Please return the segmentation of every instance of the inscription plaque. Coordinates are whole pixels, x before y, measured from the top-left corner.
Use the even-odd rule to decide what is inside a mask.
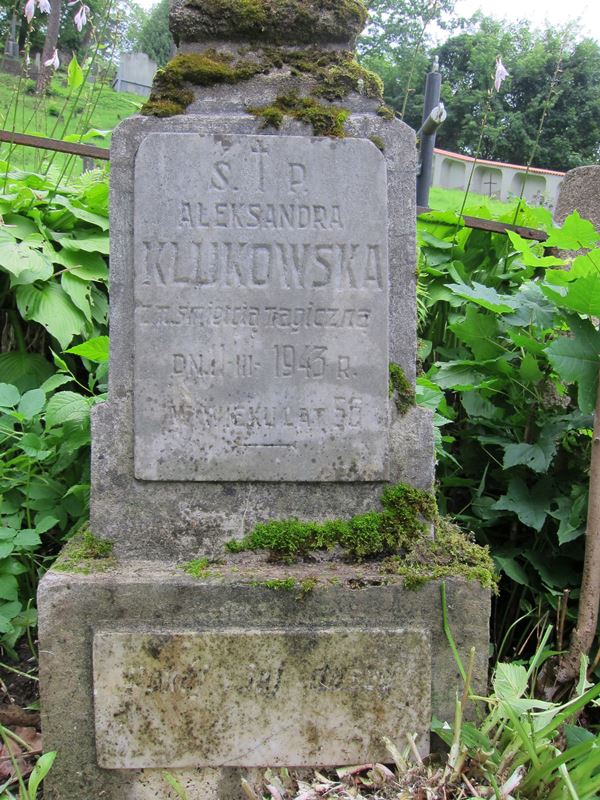
[[[429,632],[417,629],[387,629],[314,630],[309,632],[272,630],[147,633],[143,632],[96,632],[94,639],[94,677],[96,745],[99,766],[112,769],[241,766],[276,766],[333,765],[383,759],[387,752],[381,737],[395,738],[404,730],[427,738],[431,713],[431,657]]]
[[[206,481],[373,481],[387,478],[388,418],[388,276],[386,175],[383,155],[367,140],[330,140],[280,136],[200,136],[195,134],[157,133],[144,138],[136,157],[134,200],[135,286],[134,383],[135,477],[145,480]]]

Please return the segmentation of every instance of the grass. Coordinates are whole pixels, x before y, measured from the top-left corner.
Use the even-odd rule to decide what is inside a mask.
[[[494,198],[469,192],[465,206],[465,213],[472,212],[476,209],[488,208],[490,215],[478,214],[476,216],[490,216],[497,217],[505,214],[510,211],[515,211],[518,200],[517,196],[511,202],[502,202]],[[432,187],[430,190],[429,203],[430,208],[442,211],[459,211],[463,203],[464,191]]]
[[[59,71],[52,79],[47,94],[40,98],[33,93],[34,82],[4,73],[0,73],[0,128],[7,130],[58,139],[75,134],[85,134],[92,128],[109,132],[122,120],[137,112],[144,99],[134,94],[114,92],[109,85],[100,83],[85,83],[81,89],[72,90],[67,86],[66,73]],[[10,160],[11,168],[44,173],[51,158],[53,170],[62,170],[66,161],[70,158],[69,172],[80,173],[82,168],[82,158],[57,154],[53,157],[48,151],[26,147],[0,144],[0,160]],[[110,134],[103,136],[86,136],[84,141],[103,147],[110,146]]]

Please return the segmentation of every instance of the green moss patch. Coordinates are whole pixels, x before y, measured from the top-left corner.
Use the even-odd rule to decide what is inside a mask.
[[[55,571],[89,574],[96,572],[102,572],[114,566],[116,562],[112,555],[113,549],[113,542],[95,537],[88,528],[80,531],[67,543],[53,567]]]
[[[381,81],[378,76],[359,65],[351,51],[325,51],[314,48],[303,50],[283,50],[276,47],[266,47],[251,57],[242,51],[236,57],[230,53],[209,49],[200,54],[179,54],[156,74],[150,98],[141,110],[142,114],[162,117],[182,113],[194,99],[193,86],[209,86],[222,83],[234,84],[275,69],[288,68],[292,76],[307,75],[318,83],[311,93],[314,97],[331,101],[342,99],[353,91],[369,97],[380,98],[383,90]],[[279,127],[277,113],[274,117],[272,112],[269,124]],[[297,107],[297,111],[308,112],[312,110]],[[315,100],[312,105],[319,106]]]
[[[324,105],[320,103],[313,97],[300,97],[295,91],[284,95],[278,96],[272,104],[262,107],[249,107],[247,111],[263,120],[263,127],[273,127],[280,129],[286,116],[299,120],[311,126],[315,136],[328,136],[341,138],[345,136],[344,124],[349,115],[349,110],[333,105]]]
[[[199,578],[211,577],[214,574],[209,570],[210,562],[207,557],[200,558],[191,560],[181,565],[181,567],[185,573],[191,575],[192,577]]]
[[[463,531],[446,518],[439,518],[436,523],[436,531],[435,540],[417,540],[409,550],[401,556],[393,556],[386,560],[382,566],[382,572],[402,576],[407,588],[419,588],[428,581],[457,576],[479,582],[481,586],[496,591],[498,579],[489,548],[478,545],[471,536]]]
[[[315,550],[328,550],[338,545],[347,556],[356,560],[393,554],[412,546],[413,541],[427,535],[427,522],[433,522],[437,514],[435,500],[430,493],[402,484],[386,488],[381,498],[383,510],[359,515],[347,520],[329,520],[321,523],[302,521],[297,519],[277,520],[257,525],[249,535],[240,540],[232,540],[226,544],[232,553],[248,550],[268,550],[274,559],[290,562]]]
[[[211,39],[299,44],[314,42],[344,42],[352,40],[362,31],[367,19],[367,12],[362,0],[188,0],[174,8],[171,14],[171,29],[177,40],[190,42]]]
[[[405,414],[411,407],[415,405],[415,390],[408,380],[402,368],[396,363],[389,363],[390,389],[390,397],[394,397],[396,408],[400,414]]]

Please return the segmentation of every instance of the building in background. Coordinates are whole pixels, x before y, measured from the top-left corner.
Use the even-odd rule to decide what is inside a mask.
[[[560,185],[564,177],[564,172],[530,167],[528,172],[526,167],[507,163],[477,159],[469,191],[504,201],[523,196],[529,205],[542,205],[552,210],[555,205]],[[436,148],[434,152],[433,176],[432,185],[440,188],[466,190],[475,158]]]

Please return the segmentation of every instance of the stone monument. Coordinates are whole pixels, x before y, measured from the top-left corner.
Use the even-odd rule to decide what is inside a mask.
[[[567,216],[577,210],[582,217],[592,222],[596,230],[600,230],[600,204],[598,200],[600,193],[600,165],[589,165],[575,168],[567,172],[561,186],[554,214],[554,218],[557,224],[562,225]]]
[[[383,105],[379,80],[355,63],[352,46],[367,17],[361,0],[178,0],[171,7],[171,25],[179,53],[157,76],[142,115],[125,121],[114,133],[111,152],[111,354],[108,402],[96,408],[93,421],[91,530],[71,545],[40,584],[39,600],[44,747],[59,751],[44,791],[50,800],[172,798],[160,770],[169,770],[194,800],[241,798],[240,776],[268,766],[331,766],[387,758],[383,738],[415,733],[422,751],[428,750],[431,715],[451,719],[460,676],[443,631],[439,581],[429,581],[417,592],[404,587],[400,572],[382,572],[380,553],[399,554],[405,531],[394,522],[382,534],[380,497],[386,486],[404,485],[423,501],[434,482],[432,413],[414,405],[416,341],[415,264],[415,136]],[[485,683],[490,592],[471,580],[447,579],[448,611],[460,650],[475,646],[478,683]],[[293,534],[304,520],[326,543],[291,563]],[[253,531],[264,530],[281,519],[278,561],[254,549]],[[427,542],[431,536],[420,509],[412,521]],[[354,517],[353,539],[340,525]]]

